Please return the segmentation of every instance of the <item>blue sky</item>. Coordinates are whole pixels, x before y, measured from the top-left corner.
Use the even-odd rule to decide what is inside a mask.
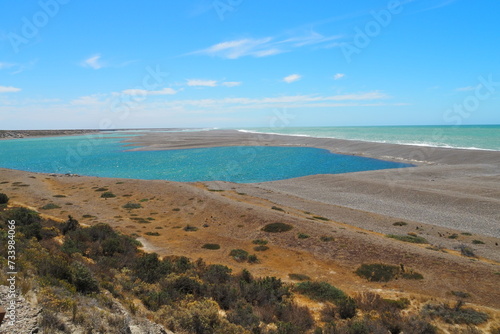
[[[135,1],[57,0],[25,1],[5,0],[0,3],[0,129],[103,128],[158,127],[267,127],[276,125],[276,118],[285,126],[420,125],[500,124],[500,48],[499,1],[442,0],[340,1],[335,0],[295,1],[228,0],[170,1],[153,0]]]

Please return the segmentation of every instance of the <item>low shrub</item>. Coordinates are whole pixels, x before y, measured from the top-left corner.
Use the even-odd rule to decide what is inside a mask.
[[[117,196],[114,193],[110,192],[105,192],[101,194],[101,198],[113,198]]]
[[[281,208],[276,206],[272,206],[271,210],[272,209],[278,211],[285,212],[285,210]]]
[[[204,249],[213,250],[219,250],[221,248],[219,244],[215,244],[207,243],[209,244],[205,244],[201,247]]]
[[[328,236],[322,236],[321,235],[320,240],[324,242],[329,242],[334,241],[334,237]]]
[[[282,223],[273,223],[266,225],[262,230],[266,232],[273,233],[280,233],[289,231],[294,228],[293,227],[293,226],[288,224]]]
[[[393,223],[393,226],[404,226],[409,225],[405,222],[397,222]]]
[[[252,241],[253,244],[260,245],[267,245],[268,243],[268,241],[266,240],[260,239],[256,239]]]
[[[471,241],[473,242],[471,243],[476,244],[485,244],[483,241],[479,240],[475,240],[477,239]]]
[[[323,301],[337,302],[346,297],[345,293],[339,289],[333,286],[326,282],[315,282],[305,281],[307,282],[296,283],[295,289],[297,292],[307,296],[314,300]]]
[[[248,257],[248,263],[255,264],[253,263],[258,263],[259,261],[258,257],[254,254],[250,255]]]
[[[145,234],[149,236],[160,236],[160,233],[156,232],[146,232]]]
[[[386,237],[406,242],[413,243],[421,244],[425,244],[430,243],[424,238],[419,236],[407,235],[396,235],[390,234]]]
[[[186,225],[183,229],[184,231],[189,232],[194,232],[198,230],[198,228],[194,226],[192,226],[188,224],[189,225]]]
[[[438,317],[444,321],[451,324],[457,324],[478,325],[486,322],[489,318],[488,314],[481,312],[468,308],[462,308],[463,302],[459,300],[454,307],[451,307],[447,304],[442,304],[436,305],[428,304],[424,306],[423,311],[426,314],[434,318]]]
[[[310,237],[310,235],[302,233],[298,233],[297,237],[300,239],[306,239]]]
[[[473,249],[470,247],[462,244],[457,247],[458,251],[459,249],[460,251],[463,256],[470,257],[476,257],[476,255]]]
[[[122,208],[129,209],[135,209],[142,208],[142,205],[138,203],[128,202],[128,203],[122,206]]]
[[[108,191],[108,188],[102,187],[99,188],[94,191],[99,192],[103,192]]]
[[[269,247],[264,245],[261,245],[254,247],[254,250],[257,251],[265,251],[269,249]]]
[[[310,277],[304,274],[292,273],[291,273],[288,275],[290,279],[298,281],[306,281],[311,279]]]
[[[358,276],[363,277],[370,281],[381,282],[387,282],[395,278],[398,274],[400,269],[398,266],[383,264],[362,264],[355,272]]]
[[[455,233],[450,235],[447,237],[450,239],[457,239],[459,237],[458,234]]]
[[[236,261],[241,262],[245,261],[248,259],[249,253],[246,251],[242,249],[234,249],[230,252],[229,256],[233,257]]]
[[[451,294],[457,297],[462,298],[466,298],[470,297],[470,294],[465,292],[459,291],[451,291]]]
[[[0,193],[0,204],[7,204],[9,200],[9,198],[6,194],[2,193]]]
[[[53,203],[48,203],[50,204],[47,204],[40,208],[42,210],[49,210],[54,209],[61,208],[61,207]]]
[[[329,219],[321,216],[313,216],[314,219],[325,221],[329,221]]]

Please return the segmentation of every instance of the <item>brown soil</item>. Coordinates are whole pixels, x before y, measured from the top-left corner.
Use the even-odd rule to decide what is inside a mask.
[[[500,264],[493,260],[484,258],[467,258],[452,250],[439,251],[427,249],[430,245],[417,245],[386,238],[383,234],[329,220],[321,220],[314,212],[308,213],[292,207],[281,206],[273,208],[276,204],[268,200],[232,190],[214,191],[202,183],[190,184],[162,181],[153,181],[84,177],[59,176],[0,169],[0,191],[8,194],[11,198],[11,205],[27,205],[48,216],[63,220],[70,214],[84,224],[108,223],[123,233],[140,237],[147,251],[155,251],[161,255],[183,255],[194,259],[203,258],[206,262],[226,264],[236,271],[247,268],[256,276],[273,275],[289,281],[288,274],[293,273],[305,274],[314,279],[326,281],[352,294],[363,291],[374,290],[383,295],[392,296],[405,296],[415,301],[424,302],[431,300],[455,300],[450,291],[460,291],[469,293],[468,302],[485,308],[491,314],[500,317]],[[363,263],[381,263],[403,265],[424,275],[423,281],[399,279],[385,283],[368,282],[352,273]],[[239,247],[258,256],[260,262],[256,264],[238,263],[229,256],[229,251]],[[261,230],[263,226],[273,222],[281,222],[293,225],[293,230],[283,233],[268,233]],[[261,253],[254,251],[253,239],[267,239],[270,249]],[[392,219],[384,216],[357,212],[360,218],[366,215],[385,224]],[[116,198],[101,198],[102,191],[95,191],[99,188],[105,188],[114,193]],[[221,244],[220,250],[208,250],[201,247],[207,243]],[[140,203],[142,207],[137,209],[126,209],[122,206],[130,202]],[[400,235],[415,231],[414,226],[402,226]],[[40,209],[48,203],[54,203],[61,208],[46,210]],[[198,227],[197,231],[184,231],[187,225]],[[296,238],[298,233],[308,234],[310,238],[302,239]],[[333,241],[320,241],[322,236],[333,236]],[[157,232],[159,236],[146,235]]]

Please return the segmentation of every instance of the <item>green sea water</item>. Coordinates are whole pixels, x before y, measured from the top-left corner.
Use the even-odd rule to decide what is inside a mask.
[[[365,127],[295,127],[273,128],[242,128],[240,131],[281,134],[325,138],[333,138],[351,140],[357,140],[371,142],[388,143],[423,146],[455,148],[467,149],[490,150],[500,151],[500,125],[469,125],[465,126],[387,126]]]

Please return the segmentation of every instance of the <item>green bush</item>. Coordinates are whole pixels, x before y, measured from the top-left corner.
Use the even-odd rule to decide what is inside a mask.
[[[184,231],[189,232],[193,232],[198,230],[198,228],[190,225],[189,224],[187,225],[183,228]]]
[[[78,262],[75,262],[70,265],[71,271],[71,280],[77,291],[86,294],[100,291],[99,290],[98,283],[94,278],[90,270],[84,265]]]
[[[6,194],[2,193],[0,193],[0,204],[7,204],[9,200],[9,198]]]
[[[430,243],[424,238],[419,236],[407,235],[398,235],[389,234],[387,237],[402,241],[412,243],[423,244],[425,244]]]
[[[292,228],[293,230],[293,226],[288,224],[282,223],[273,223],[266,225],[262,230],[266,232],[274,233],[278,233],[290,231]]]
[[[341,319],[350,319],[356,316],[357,305],[354,299],[350,297],[345,297],[347,298],[341,298],[341,299],[337,301],[337,311]]]
[[[475,240],[477,239],[471,241],[473,242],[471,243],[476,244],[485,244],[483,241],[479,240]]]
[[[312,279],[308,276],[303,274],[291,273],[288,275],[290,279],[298,281],[306,281]]]
[[[272,209],[275,210],[283,212],[284,212],[286,211],[281,208],[276,206],[272,206]]]
[[[117,196],[114,193],[110,192],[105,192],[103,193],[102,193],[100,197],[103,198],[113,198]]]
[[[129,209],[135,209],[142,208],[142,205],[138,203],[129,202],[121,207],[124,207],[122,208]]]
[[[258,257],[254,254],[250,255],[248,257],[248,263],[255,264],[253,263],[257,263],[259,262]]]
[[[409,225],[405,222],[396,222],[392,224],[395,226],[404,226]]]
[[[362,264],[355,272],[358,276],[366,278],[370,281],[381,282],[387,282],[395,278],[398,274],[400,270],[400,267],[391,265],[381,264]]]
[[[61,208],[61,207],[53,203],[49,203],[40,208],[42,210],[49,210],[54,209]]]
[[[219,244],[212,244],[208,243],[210,244],[205,244],[201,247],[204,249],[215,250],[217,250],[221,248]]]
[[[264,245],[261,245],[254,247],[254,250],[257,251],[265,251],[269,249],[269,247]]]
[[[310,237],[310,235],[302,233],[298,233],[297,237],[300,239],[306,239]]]
[[[424,306],[423,311],[426,314],[434,318],[437,317],[448,323],[453,324],[479,325],[486,322],[489,318],[488,314],[481,312],[468,308],[462,308],[463,302],[459,301],[454,307],[451,307],[447,304],[442,304],[436,305],[428,304]]]
[[[473,249],[470,247],[462,244],[457,247],[460,251],[463,256],[472,257],[476,257],[476,255]]]
[[[334,237],[328,236],[321,236],[320,239],[321,241],[326,242],[330,242],[335,240]]]
[[[315,300],[322,301],[338,302],[342,299],[347,298],[344,292],[326,282],[306,282],[296,283],[295,289],[297,292],[307,296]]]
[[[25,238],[30,239],[34,237],[38,240],[42,240],[41,230],[43,229],[41,224],[42,220],[39,214],[36,212],[23,207],[18,208],[14,208],[8,211],[7,216],[7,220],[15,220],[20,232],[24,234]]]
[[[241,262],[245,261],[248,259],[249,253],[246,251],[242,249],[232,249],[229,255],[235,259],[236,261]]]
[[[266,240],[260,239],[256,239],[252,241],[253,244],[260,245],[267,245],[268,243],[268,241]]]

